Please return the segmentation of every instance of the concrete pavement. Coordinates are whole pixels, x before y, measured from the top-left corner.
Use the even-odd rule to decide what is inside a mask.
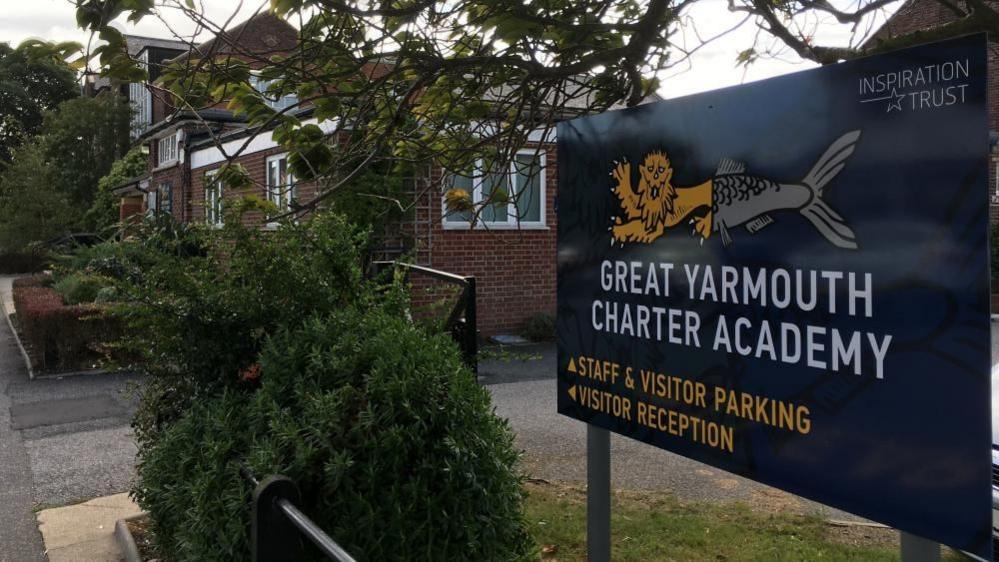
[[[35,517],[34,509],[63,505],[96,497],[127,491],[134,475],[135,444],[129,423],[136,404],[132,390],[142,379],[133,375],[111,374],[29,380],[26,367],[6,322],[0,320],[0,506],[0,562],[45,561],[44,548]],[[0,277],[0,301],[9,300],[11,277]]]
[[[105,497],[101,497],[79,504],[40,511],[37,517],[40,532],[43,535],[49,562],[118,562],[122,557],[114,535],[116,521],[138,514],[141,510],[129,498],[127,494],[123,493]]]

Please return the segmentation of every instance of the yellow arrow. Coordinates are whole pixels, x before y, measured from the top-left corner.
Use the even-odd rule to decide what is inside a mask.
[[[576,399],[576,386],[574,385],[568,389],[568,393],[571,398],[575,401]]]
[[[577,371],[573,358],[570,358],[570,361],[567,368],[567,371],[573,373],[577,373]]]

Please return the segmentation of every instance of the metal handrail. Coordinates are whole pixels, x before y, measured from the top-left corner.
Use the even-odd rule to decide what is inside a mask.
[[[305,537],[329,559],[335,562],[356,562],[355,558],[338,544],[295,505],[301,499],[298,489],[292,480],[282,475],[271,475],[259,481],[246,466],[241,466],[239,472],[248,481],[254,485],[251,530],[251,562],[273,562],[305,559],[301,538]]]
[[[321,551],[330,559],[339,562],[356,562],[354,558],[294,505],[288,499],[278,498],[277,505],[298,529]]]
[[[465,361],[475,375],[478,375],[477,357],[478,353],[477,313],[476,300],[476,278],[472,276],[464,276],[410,263],[395,261],[374,261],[370,263],[376,271],[386,267],[399,267],[411,272],[423,274],[438,280],[462,286],[462,294],[451,311],[445,323],[445,329],[449,330],[461,349]]]

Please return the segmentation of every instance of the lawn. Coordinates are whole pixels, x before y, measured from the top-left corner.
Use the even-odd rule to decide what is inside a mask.
[[[718,504],[680,502],[667,492],[617,491],[614,498],[612,515],[613,557],[614,562],[695,561],[898,561],[898,532],[882,528],[832,525],[817,517],[797,514],[757,512],[744,503]],[[532,480],[527,486],[528,498],[525,511],[530,530],[542,550],[542,560],[585,561],[585,491],[583,487]],[[945,548],[942,559],[955,561],[968,559]]]

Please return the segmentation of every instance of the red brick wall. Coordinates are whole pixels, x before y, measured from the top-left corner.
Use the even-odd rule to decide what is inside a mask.
[[[284,153],[286,149],[275,147],[263,151],[243,156],[235,161],[244,167],[255,185],[240,192],[224,191],[224,199],[231,199],[238,196],[255,195],[266,200],[266,159],[271,156]],[[225,162],[220,162],[211,165],[193,169],[190,174],[190,187],[186,196],[186,204],[192,212],[186,218],[191,222],[204,222],[205,218],[204,196],[205,198],[205,173],[219,169]],[[298,182],[296,186],[296,199],[303,202],[312,199],[316,194],[316,184],[311,182]],[[248,212],[243,217],[244,224],[248,226],[261,226],[264,222],[264,216],[258,212]]]
[[[536,313],[556,314],[556,274],[555,261],[557,224],[554,205],[557,191],[557,167],[555,145],[545,146],[545,228],[513,230],[445,229],[442,224],[442,194],[440,189],[432,189],[427,195],[431,236],[421,238],[417,244],[427,244],[430,267],[462,275],[474,275],[476,279],[478,328],[483,336],[521,333],[525,320]],[[440,185],[442,170],[435,167],[432,172],[431,185]],[[415,275],[412,279],[417,293],[428,284]],[[426,216],[418,216],[416,221],[427,220]]]

